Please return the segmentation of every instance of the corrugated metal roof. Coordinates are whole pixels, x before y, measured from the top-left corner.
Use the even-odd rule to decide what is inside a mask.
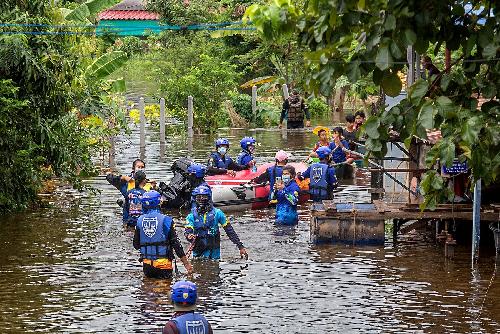
[[[145,6],[144,5],[145,1],[139,0],[124,0],[122,1],[116,5],[110,8],[110,10],[145,10]]]
[[[107,10],[99,13],[99,20],[159,20],[159,14],[143,10]]]

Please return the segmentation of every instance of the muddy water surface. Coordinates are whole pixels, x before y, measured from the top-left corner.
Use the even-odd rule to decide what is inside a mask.
[[[200,309],[213,325],[216,333],[492,333],[500,332],[500,281],[492,275],[496,269],[494,256],[486,254],[475,269],[471,269],[469,247],[457,247],[455,260],[444,260],[442,248],[418,235],[413,236],[394,246],[389,235],[384,247],[356,247],[325,245],[315,245],[310,242],[307,206],[300,208],[301,221],[297,227],[281,227],[273,225],[272,210],[232,212],[235,228],[249,251],[250,258],[246,263],[239,259],[237,250],[225,236],[222,241],[222,260],[218,263],[194,261],[194,281],[199,285]],[[100,177],[88,182],[100,190],[100,194],[82,196],[71,191],[60,193],[52,208],[0,218],[0,333],[158,333],[173,311],[168,299],[171,281],[153,280],[143,277],[137,251],[132,246],[132,233],[121,228],[120,208],[115,204],[120,194]],[[157,132],[151,131],[146,151],[147,173],[150,178],[166,180],[171,177],[169,166],[174,159],[188,155],[201,162],[205,161],[214,137],[197,136],[190,145],[183,136],[170,136],[161,155]],[[276,149],[285,147],[297,157],[304,157],[316,138],[309,133],[293,132],[227,130],[219,132],[236,142],[244,135],[254,135],[261,144],[258,148],[259,162],[270,161]],[[117,158],[118,170],[125,173],[130,170],[130,162],[139,155],[137,131],[130,136],[118,138]],[[358,186],[351,186],[339,196],[346,196],[346,200],[366,200],[367,194]],[[359,185],[366,184],[366,173],[362,174]],[[183,213],[171,212],[181,222]],[[236,144],[230,149],[233,156],[237,155]],[[181,266],[179,278],[184,278]]]

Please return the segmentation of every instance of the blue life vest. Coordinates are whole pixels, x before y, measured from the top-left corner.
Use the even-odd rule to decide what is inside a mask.
[[[271,192],[273,191],[276,178],[276,177],[280,177],[282,176],[283,168],[284,167],[280,166],[275,165],[275,166],[268,167],[267,172],[268,170],[270,187]]]
[[[223,158],[218,152],[212,152],[210,156],[210,157],[213,162],[213,167],[219,168],[222,169],[228,169],[229,165],[231,165],[232,161],[232,159],[227,155],[226,154]]]
[[[208,212],[206,214],[206,220],[205,218],[205,214],[202,215],[198,214],[196,207],[192,208],[192,213],[194,221],[193,228],[194,226],[194,233],[196,236],[195,246],[193,249],[193,253],[201,253],[207,250],[211,249],[220,248],[220,234],[218,224],[215,218],[215,209],[213,208]]]
[[[135,188],[127,192],[128,210],[129,217],[134,217],[136,218],[143,214],[141,199],[143,194],[147,191],[141,188]]]
[[[240,165],[245,166],[251,161],[255,159],[253,157],[248,151],[244,150],[238,155],[237,162]]]
[[[209,325],[207,319],[202,315],[198,313],[193,312],[189,312],[182,315],[178,317],[171,319],[170,321],[174,322],[180,334],[209,334]]]
[[[156,211],[140,216],[137,223],[137,228],[140,234],[140,251],[143,259],[155,260],[161,258],[166,258],[169,250],[167,239],[169,233],[172,226],[172,221],[171,217],[162,214]]]
[[[192,210],[194,221],[194,232],[197,236],[199,238],[207,237],[209,235],[213,235],[217,234],[218,230],[218,225],[215,219],[215,211],[213,207],[209,212],[206,213],[206,220],[204,219],[205,215],[199,215],[195,206]]]
[[[317,201],[318,200],[323,200],[328,198],[328,191],[327,174],[329,166],[323,163],[315,163],[310,166],[310,180],[309,191],[311,195],[313,200]]]

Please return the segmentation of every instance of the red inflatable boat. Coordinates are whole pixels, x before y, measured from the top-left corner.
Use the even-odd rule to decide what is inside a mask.
[[[259,165],[255,173],[250,170],[246,170],[237,172],[235,177],[228,175],[218,175],[205,177],[205,179],[212,189],[213,199],[215,207],[224,207],[225,210],[236,210],[248,208],[255,209],[264,208],[269,205],[269,193],[270,189],[269,184],[263,185],[249,185],[247,182],[265,172],[267,168],[273,166],[275,163],[268,163],[263,165]],[[307,169],[308,165],[304,163],[289,163],[294,166],[297,172],[303,172]],[[301,202],[307,201],[309,197],[306,191],[300,197]]]

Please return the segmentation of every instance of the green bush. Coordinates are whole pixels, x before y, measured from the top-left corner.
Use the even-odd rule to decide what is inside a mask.
[[[246,121],[251,122],[253,121],[252,106],[252,97],[246,94],[235,94],[231,96],[231,101],[234,108],[237,113],[244,118],[245,118]]]
[[[252,99],[250,95],[244,94],[235,94],[231,96],[231,101],[237,113],[250,123],[255,123],[255,126],[260,127],[277,125],[279,123],[280,107],[268,102],[258,102],[255,119],[252,110]]]
[[[312,117],[324,116],[330,112],[330,108],[327,103],[325,103],[322,99],[316,98],[315,98],[308,102],[308,108],[310,113]]]
[[[143,42],[138,37],[132,36],[127,36],[116,42],[117,45],[118,43],[118,50],[126,52],[129,57],[135,54],[139,54],[143,52],[144,48]]]
[[[257,115],[256,126],[262,127],[266,127],[278,125],[281,111],[281,108],[271,103],[265,102],[260,102],[257,107]]]
[[[183,120],[187,120],[187,100],[189,95],[193,96],[194,106],[194,127],[199,131],[216,131],[218,127],[229,125],[229,118],[227,112],[222,104],[235,89],[238,76],[235,66],[221,59],[204,54],[199,56],[199,61],[195,63],[189,68],[174,69],[175,74],[166,77],[161,86],[167,97],[166,102],[169,108],[177,119]]]

